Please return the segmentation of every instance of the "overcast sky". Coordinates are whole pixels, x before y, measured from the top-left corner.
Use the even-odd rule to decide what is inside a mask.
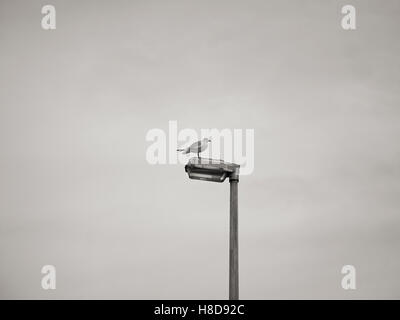
[[[1,0],[0,9],[0,298],[224,299],[228,297],[228,251],[229,185],[188,180],[182,165],[149,165],[146,160],[146,133],[153,128],[168,129],[168,120],[178,120],[178,129],[230,128],[255,129],[255,169],[252,175],[242,176],[239,185],[239,220],[240,298],[245,299],[295,298],[400,298],[400,79],[400,2],[396,0],[372,1],[269,0],[251,1],[121,1],[41,1]],[[357,11],[357,31],[344,31],[341,27],[341,6],[353,4]],[[349,292],[341,288],[341,267],[348,264],[355,265],[357,273],[357,289]],[[51,3],[56,7],[57,30],[46,31],[41,28],[41,6]],[[55,265],[57,272],[57,289],[46,291],[41,288],[41,267],[48,264]]]

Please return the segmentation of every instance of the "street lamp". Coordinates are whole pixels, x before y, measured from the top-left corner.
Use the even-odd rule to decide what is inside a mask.
[[[232,163],[227,163],[221,160],[207,159],[201,158],[191,158],[185,167],[185,171],[187,172],[190,179],[200,180],[223,183],[227,177],[229,178],[230,186],[230,229],[229,252],[229,300],[239,300],[239,284],[238,261],[238,193],[239,171],[240,166]]]

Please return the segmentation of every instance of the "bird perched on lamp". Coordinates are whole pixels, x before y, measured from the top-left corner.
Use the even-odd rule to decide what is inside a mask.
[[[204,151],[208,147],[208,143],[211,142],[211,139],[207,138],[205,138],[201,140],[194,143],[188,147],[187,148],[177,149],[177,151],[181,151],[183,155],[184,154],[193,153],[197,153],[198,158],[200,158],[199,153]]]

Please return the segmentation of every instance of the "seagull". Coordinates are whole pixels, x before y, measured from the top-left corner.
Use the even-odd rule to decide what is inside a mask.
[[[198,158],[200,158],[199,153],[204,151],[208,146],[208,143],[212,141],[208,138],[205,138],[201,140],[194,143],[188,147],[186,148],[181,149],[177,149],[177,151],[182,151],[182,154],[195,153],[197,153]]]

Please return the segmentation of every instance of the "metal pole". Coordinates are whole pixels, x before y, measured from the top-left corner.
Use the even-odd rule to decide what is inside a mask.
[[[229,300],[239,300],[239,275],[238,252],[238,189],[239,175],[237,171],[231,175],[229,180],[230,184],[230,230],[229,253]]]

